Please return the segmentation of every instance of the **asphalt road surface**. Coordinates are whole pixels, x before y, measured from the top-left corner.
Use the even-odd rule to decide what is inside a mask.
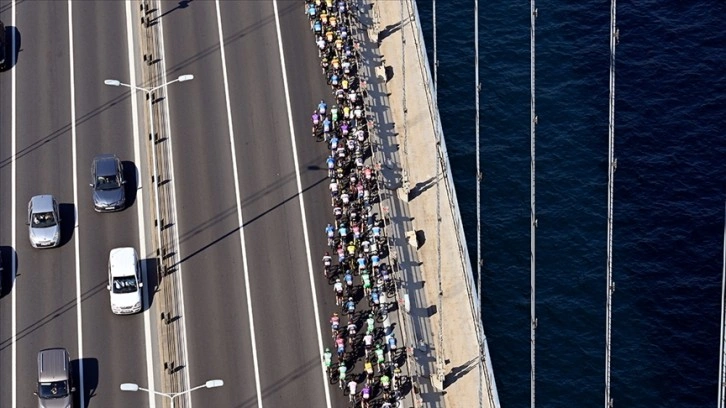
[[[299,1],[270,1],[168,1],[156,6],[163,48],[160,61],[169,80],[183,74],[194,74],[195,80],[169,87],[164,97],[172,147],[179,265],[175,272],[183,281],[184,333],[188,353],[182,367],[192,387],[216,378],[224,380],[224,387],[190,393],[191,405],[223,407],[343,406],[348,402],[334,386],[326,387],[320,360],[321,347],[328,346],[327,315],[335,309],[331,287],[321,279],[320,258],[324,250],[323,227],[330,217],[323,149],[309,137],[309,115],[321,98],[332,98],[319,69],[316,49]],[[132,316],[112,315],[106,289],[108,250],[118,246],[135,246],[144,259],[152,252],[150,234],[153,230],[148,187],[141,181],[148,172],[143,131],[144,105],[132,103],[136,97],[127,89],[103,86],[103,79],[140,80],[141,56],[137,49],[128,50],[144,28],[128,15],[125,2],[96,1],[73,2],[47,1],[0,2],[0,18],[18,41],[11,68],[0,73],[0,243],[4,267],[0,308],[0,407],[34,407],[37,351],[46,347],[66,346],[72,357],[82,407],[162,406],[144,393],[120,392],[119,383],[132,382],[152,388],[165,373],[155,356],[156,332],[145,329],[159,320],[152,292],[145,313]],[[116,153],[124,162],[132,204],[126,211],[112,214],[94,213],[88,185],[91,158],[98,153]],[[25,223],[26,205],[32,194],[53,193],[61,204],[64,241],[59,248],[40,250],[29,247]]]

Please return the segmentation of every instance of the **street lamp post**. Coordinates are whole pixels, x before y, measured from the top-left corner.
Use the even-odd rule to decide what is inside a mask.
[[[214,388],[223,386],[224,383],[222,379],[207,380],[206,383],[182,392],[174,393],[165,393],[157,391],[144,388],[135,383],[122,383],[119,388],[123,391],[128,391],[135,392],[140,390],[149,393],[162,396],[170,399],[171,404],[171,408],[174,408],[174,404],[175,398],[192,392],[193,391],[203,388]]]
[[[146,93],[148,101],[149,118],[150,128],[150,133],[152,141],[152,159],[154,183],[154,192],[155,208],[156,224],[158,244],[158,256],[162,256],[161,249],[162,244],[161,231],[161,224],[159,200],[158,188],[159,184],[158,176],[156,152],[155,146],[156,142],[154,127],[153,102],[153,92],[159,89],[175,82],[182,82],[191,80],[195,77],[191,74],[185,74],[163,84],[152,88],[146,88],[124,83],[115,79],[105,79],[104,84],[111,86],[123,86],[128,88]]]

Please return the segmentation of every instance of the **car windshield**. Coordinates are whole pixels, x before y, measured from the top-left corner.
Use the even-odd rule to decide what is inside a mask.
[[[55,382],[41,382],[39,385],[39,390],[38,394],[40,398],[44,399],[61,398],[68,396],[68,381],[57,381]]]
[[[47,212],[45,213],[37,213],[33,214],[32,219],[32,226],[35,228],[44,228],[51,227],[56,225],[56,220],[52,212]]]
[[[96,190],[110,190],[119,188],[120,184],[118,180],[118,177],[114,176],[98,176],[96,182]]]
[[[137,285],[135,277],[131,276],[124,277],[120,277],[114,278],[113,283],[113,293],[132,293],[137,291]]]

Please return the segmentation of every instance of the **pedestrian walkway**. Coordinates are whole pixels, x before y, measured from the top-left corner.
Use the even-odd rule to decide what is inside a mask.
[[[414,406],[476,407],[499,407],[498,395],[479,314],[479,303],[475,287],[443,140],[437,150],[438,111],[432,97],[431,79],[414,0],[394,1],[379,0],[372,3],[360,2],[360,24],[367,29],[367,40],[361,43],[361,53],[364,60],[368,108],[374,124],[375,156],[381,166],[387,193],[382,199],[393,241],[391,249],[401,273],[399,284],[404,324],[404,340],[410,352],[409,368],[415,384]]]

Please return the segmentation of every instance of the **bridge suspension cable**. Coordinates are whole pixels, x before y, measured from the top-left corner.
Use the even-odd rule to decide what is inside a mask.
[[[722,291],[722,310],[721,317],[720,350],[719,373],[718,402],[717,404],[718,408],[724,408],[726,401],[726,366],[726,347],[725,343],[726,339],[726,324],[725,320],[726,312],[726,208],[725,210],[723,242]]]
[[[611,362],[611,333],[612,311],[612,297],[615,287],[612,277],[612,252],[613,230],[613,207],[614,175],[617,165],[617,161],[614,156],[614,144],[615,134],[614,130],[615,116],[615,50],[618,42],[619,32],[616,26],[616,0],[611,0],[610,17],[610,54],[609,77],[609,89],[608,160],[607,222],[606,279],[606,318],[605,359],[605,408],[613,407],[613,400],[611,396],[611,384],[610,380]]]
[[[482,267],[481,244],[481,190],[482,174],[480,166],[480,97],[481,85],[479,77],[479,42],[478,13],[479,9],[478,0],[474,0],[474,38],[475,64],[475,127],[476,149],[476,211],[477,221],[476,225],[477,237],[477,297],[481,302],[482,296],[482,282],[481,271]],[[479,386],[478,393],[479,407],[482,408],[484,403],[484,398],[482,384],[485,375],[484,368],[484,353],[483,336],[478,336],[479,341],[478,348],[480,355],[478,363],[479,377]],[[483,324],[480,306],[478,318],[481,324]]]
[[[535,130],[537,122],[537,118],[535,108],[535,25],[537,14],[537,10],[535,6],[535,0],[530,0],[531,21],[530,44],[530,89],[531,93],[530,106],[530,204],[530,224],[531,229],[530,234],[530,269],[531,273],[530,302],[531,315],[530,319],[531,365],[530,392],[530,400],[531,408],[535,408],[535,387],[536,383],[535,356],[535,343],[537,323],[536,312],[536,238],[536,231],[537,223],[535,207]]]

